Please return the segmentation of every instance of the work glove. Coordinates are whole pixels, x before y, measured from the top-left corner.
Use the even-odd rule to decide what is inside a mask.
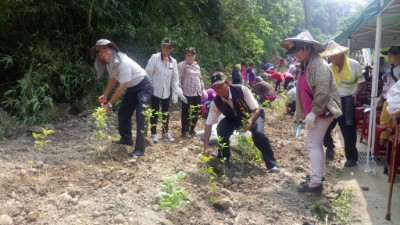
[[[184,103],[188,104],[188,102],[186,98],[183,94],[179,94],[178,96]]]
[[[172,100],[173,104],[177,104],[178,100],[178,96],[174,94],[172,96]]]
[[[316,116],[315,113],[311,112],[305,117],[304,121],[305,125],[310,128],[314,128],[315,126],[315,122],[314,124]]]
[[[108,101],[106,96],[102,95],[100,96],[99,96],[97,100],[100,105],[105,105],[103,104],[107,103],[107,101]]]
[[[202,92],[202,96],[205,102],[208,98],[208,94],[206,90],[203,90]]]

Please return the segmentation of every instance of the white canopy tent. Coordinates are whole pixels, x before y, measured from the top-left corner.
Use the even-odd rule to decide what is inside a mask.
[[[365,169],[366,173],[371,171],[370,164],[370,152],[374,152],[375,133],[376,117],[376,106],[378,83],[379,63],[380,51],[381,47],[387,47],[400,44],[400,0],[375,0],[370,3],[359,17],[352,23],[342,33],[331,39],[340,44],[348,47],[352,50],[357,50],[363,48],[375,48],[374,59],[374,65],[372,86],[371,95],[371,108],[369,121],[368,140],[368,148],[367,160]],[[326,44],[330,41],[327,41]]]

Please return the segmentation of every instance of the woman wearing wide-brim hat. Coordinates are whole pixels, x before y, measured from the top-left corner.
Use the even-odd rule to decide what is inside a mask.
[[[306,176],[306,182],[301,182],[297,189],[299,192],[317,192],[321,193],[323,190],[322,180],[325,175],[325,152],[322,144],[324,135],[331,121],[341,115],[339,94],[330,68],[326,61],[317,54],[324,51],[324,46],[315,40],[306,29],[295,37],[289,38],[282,41],[281,45],[288,50],[285,54],[293,54],[301,64],[301,70],[298,79],[298,83],[296,97],[296,111],[294,115],[296,122],[304,121],[308,129],[305,141],[306,148],[309,150],[309,154],[311,165],[311,174]]]

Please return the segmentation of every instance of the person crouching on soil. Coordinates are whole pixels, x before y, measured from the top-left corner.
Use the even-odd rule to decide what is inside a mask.
[[[256,79],[256,83],[251,84],[253,91],[256,95],[258,97],[260,105],[261,104],[270,105],[270,103],[276,99],[276,93],[272,91],[272,89],[268,83],[269,82],[264,81],[261,77],[257,76]]]
[[[92,56],[95,57],[94,66],[96,70],[98,78],[102,78],[101,77],[107,69],[109,76],[108,83],[103,93],[99,98],[99,102],[105,103],[104,108],[108,111],[111,109],[113,104],[123,95],[121,104],[118,113],[118,130],[121,137],[119,141],[114,141],[112,143],[128,145],[133,145],[132,134],[132,124],[131,124],[133,112],[136,110],[137,125],[135,150],[128,155],[133,156],[140,156],[144,154],[145,148],[145,140],[142,132],[145,128],[144,117],[142,113],[143,107],[150,99],[153,91],[153,88],[146,76],[145,70],[139,65],[125,54],[121,53],[115,43],[105,39],[99,39],[90,51]],[[107,103],[107,98],[118,81],[119,86],[118,87],[111,98]]]
[[[323,146],[323,138],[326,131],[333,118],[339,117],[342,113],[340,107],[340,100],[339,95],[331,69],[325,60],[317,54],[324,51],[323,45],[313,39],[310,33],[306,30],[292,38],[288,38],[282,41],[281,46],[289,50],[284,54],[294,54],[301,63],[301,71],[298,80],[296,99],[296,110],[294,117],[297,122],[303,120],[308,128],[307,135],[305,141],[305,145],[309,152],[309,156],[311,164],[311,175],[306,177],[306,181],[301,183],[297,188],[299,192],[317,192],[321,193],[323,189],[322,179],[325,174],[325,152]]]
[[[281,171],[277,163],[268,138],[264,132],[264,125],[265,117],[264,110],[259,108],[258,104],[254,97],[248,88],[240,84],[232,85],[225,79],[225,75],[221,72],[217,72],[212,75],[211,80],[212,87],[215,91],[217,95],[211,104],[209,114],[205,126],[203,155],[209,156],[210,152],[208,148],[212,125],[218,122],[218,117],[222,114],[226,117],[220,121],[217,126],[217,135],[221,137],[220,146],[216,158],[226,158],[226,160],[230,160],[231,154],[229,144],[229,138],[233,133],[233,131],[243,127],[244,132],[250,130],[255,145],[262,154],[267,168],[272,173],[277,173]],[[242,119],[246,118],[246,113],[250,114],[246,124],[242,124]]]

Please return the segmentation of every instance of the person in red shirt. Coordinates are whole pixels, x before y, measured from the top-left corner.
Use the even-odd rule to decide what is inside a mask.
[[[287,72],[283,74],[284,83],[283,86],[285,90],[288,90],[288,87],[289,83],[294,81],[295,80],[293,75],[290,73]]]
[[[279,73],[273,70],[267,70],[267,73],[271,74],[271,78],[274,80],[275,86],[275,92],[278,92],[280,90],[280,86],[282,81],[282,75]]]

